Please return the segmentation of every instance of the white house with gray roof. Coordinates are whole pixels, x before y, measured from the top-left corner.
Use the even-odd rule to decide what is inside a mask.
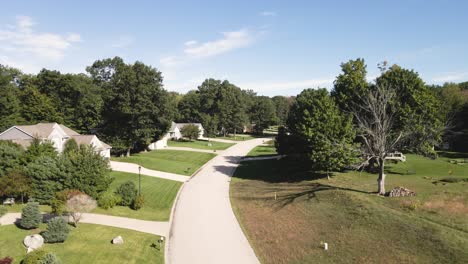
[[[0,140],[9,140],[26,148],[30,145],[34,138],[37,138],[43,141],[47,140],[51,142],[55,148],[59,153],[63,151],[64,146],[67,141],[72,138],[76,141],[78,145],[90,145],[102,156],[106,158],[110,158],[110,154],[111,146],[98,139],[96,135],[82,135],[66,126],[55,123],[40,123],[33,125],[19,125],[11,127],[0,134]]]
[[[198,127],[199,129],[199,135],[197,139],[203,139],[204,132],[205,132],[203,127],[201,123],[178,123],[172,122],[171,126],[168,132],[159,140],[150,144],[148,147],[151,150],[167,148],[167,140],[173,139],[177,140],[182,138],[181,130],[184,126],[189,125],[194,125]]]

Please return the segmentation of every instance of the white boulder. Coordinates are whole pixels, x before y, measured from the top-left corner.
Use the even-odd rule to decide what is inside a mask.
[[[41,235],[37,234],[33,234],[35,235],[26,236],[23,241],[24,245],[27,247],[27,251],[28,253],[43,246],[44,242],[44,238]]]
[[[123,238],[120,236],[115,237],[112,241],[112,244],[123,244],[124,242]]]

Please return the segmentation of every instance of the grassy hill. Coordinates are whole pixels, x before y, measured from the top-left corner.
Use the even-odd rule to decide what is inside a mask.
[[[400,185],[417,192],[417,196],[409,198],[396,198],[380,197],[375,194],[377,176],[366,173],[353,172],[337,173],[329,180],[310,171],[305,170],[301,164],[293,161],[281,160],[248,161],[241,164],[231,182],[231,199],[236,214],[261,263],[465,263],[468,258],[468,184],[468,165],[459,165],[448,162],[452,157],[433,160],[414,155],[407,155],[408,162],[387,166],[387,190]],[[329,250],[325,251],[321,245],[322,241],[329,243]]]

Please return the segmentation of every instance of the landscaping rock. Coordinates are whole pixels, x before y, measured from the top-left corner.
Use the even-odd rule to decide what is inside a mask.
[[[124,242],[123,238],[120,236],[115,237],[112,241],[112,244],[123,244]]]
[[[44,242],[44,238],[41,235],[37,234],[33,234],[35,235],[26,236],[23,241],[24,245],[27,247],[27,251],[28,253],[43,246]]]
[[[396,187],[389,192],[389,197],[402,197],[415,196],[416,194],[415,192],[403,187]]]

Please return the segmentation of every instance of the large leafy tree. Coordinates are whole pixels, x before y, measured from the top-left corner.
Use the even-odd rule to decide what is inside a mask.
[[[26,122],[31,124],[41,122],[52,122],[63,123],[63,117],[56,107],[55,103],[53,102],[51,98],[46,95],[41,93],[35,86],[30,84],[26,84],[21,93],[21,99],[22,105],[21,110],[21,114],[25,121]]]
[[[62,113],[64,124],[84,133],[88,132],[99,125],[103,103],[99,87],[94,84],[91,78],[83,74],[61,74],[60,72],[43,69],[33,80],[41,93],[45,94],[52,99],[56,107]]]
[[[12,142],[0,140],[0,178],[6,174],[10,171],[20,166],[22,157],[24,155],[24,151],[21,146]]]
[[[263,130],[276,123],[277,123],[277,118],[276,114],[275,107],[271,98],[264,96],[259,96],[254,98],[254,103],[250,109],[249,112],[250,117],[250,121],[255,124],[254,129],[255,132],[260,134],[263,133]]]
[[[378,87],[387,87],[394,90],[395,95],[392,101],[392,107],[398,109],[398,114],[395,118],[395,129],[400,130],[410,127],[412,130],[411,137],[406,137],[402,142],[403,149],[409,151],[427,155],[433,154],[433,147],[440,143],[445,126],[440,117],[440,103],[429,88],[425,84],[415,71],[405,69],[397,65],[393,65],[388,69],[383,69],[383,74],[375,80]]]
[[[308,161],[312,168],[319,171],[324,171],[328,173],[332,171],[341,169],[353,161],[355,154],[353,146],[354,133],[351,116],[342,113],[328,93],[326,89],[306,89],[299,94],[291,108],[287,122],[287,126],[289,130],[289,135],[282,130],[278,137],[283,137],[278,140],[279,144],[278,149],[284,154],[288,154],[293,155]],[[291,144],[288,146],[283,146],[280,144]],[[288,137],[285,141],[284,137]]]
[[[288,116],[289,110],[293,101],[293,100],[290,96],[289,98],[284,96],[274,96],[272,99],[273,102],[275,107],[276,115],[278,119],[278,124],[283,125],[285,124]]]
[[[367,72],[366,65],[364,59],[358,58],[358,59],[349,61],[341,64],[342,73],[338,75],[334,83],[334,87],[331,94],[340,109],[346,111],[350,111],[354,102],[358,101],[360,96],[364,95],[367,91],[369,87],[366,78]]]
[[[0,65],[0,131],[3,131],[8,128],[16,124],[22,123],[23,119],[21,115],[21,109],[20,92],[17,81],[20,76],[21,76],[21,72],[18,70],[10,68]]]
[[[219,95],[219,100],[217,100],[217,107],[219,110],[219,123],[220,127],[224,133],[231,132],[235,133],[243,130],[243,127],[247,122],[246,106],[242,100],[243,96],[241,89],[232,84],[227,81],[223,81],[220,88]]]
[[[125,64],[121,58],[115,57],[116,58],[97,61],[87,69],[96,84],[101,87],[104,101],[102,129],[100,131],[104,138],[113,145],[113,150],[119,151],[125,151],[128,156],[131,150],[145,147],[151,142],[158,139],[167,130],[174,115],[175,110],[167,92],[163,88],[161,72],[140,62],[136,62],[133,64]]]

